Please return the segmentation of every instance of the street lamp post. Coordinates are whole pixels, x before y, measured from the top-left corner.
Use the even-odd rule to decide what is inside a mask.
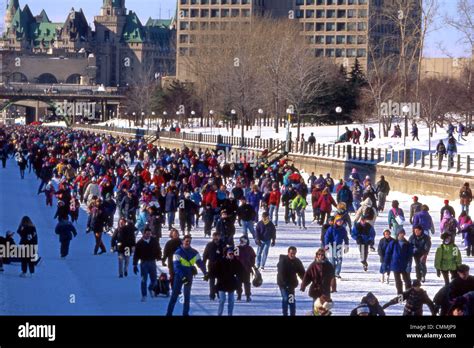
[[[286,137],[285,152],[288,153],[290,152],[290,131],[291,117],[293,113],[294,115],[294,110],[291,108],[287,108],[286,112],[287,114]]]
[[[258,109],[259,117],[259,135],[260,139],[262,135],[262,116],[264,112],[263,109]]]
[[[236,111],[237,110],[233,109],[231,111],[231,135],[233,138],[234,134],[234,129],[233,125],[236,115]],[[243,125],[241,125],[242,127],[243,130]]]
[[[163,114],[163,119],[161,123],[161,127],[163,124],[163,123],[167,122],[165,121],[168,113],[166,112],[168,111],[164,111]]]
[[[136,113],[134,112],[132,113],[134,121],[134,126],[136,126],[137,121],[136,117]]]
[[[194,125],[194,120],[196,113],[193,109],[191,112],[191,116],[193,127]]]
[[[338,115],[336,120],[337,124],[337,139],[339,139],[339,119],[340,115],[342,112],[343,111],[341,107],[339,105],[335,110]]]
[[[214,110],[210,110],[209,112],[210,118],[209,116],[210,120],[211,130],[211,134],[213,134],[213,128],[212,130],[213,124],[214,119],[213,121]]]
[[[404,135],[404,148],[406,145],[406,139],[408,131],[408,113],[410,110],[410,109],[407,104],[402,107],[402,111],[404,115],[405,128]]]

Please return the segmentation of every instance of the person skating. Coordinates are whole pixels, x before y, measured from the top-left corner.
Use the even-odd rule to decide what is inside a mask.
[[[224,306],[227,299],[228,304],[228,316],[232,316],[234,307],[235,297],[235,292],[238,288],[238,280],[243,271],[242,264],[235,258],[234,247],[230,247],[225,250],[225,257],[218,259],[215,269],[208,275],[217,278],[216,289],[219,294],[219,299],[218,316],[223,315]]]
[[[384,175],[380,176],[380,180],[376,183],[376,191],[378,203],[377,209],[379,212],[383,212],[384,210],[386,199],[389,194],[390,190],[390,186],[388,182],[386,181]]]
[[[419,202],[417,196],[413,196],[412,201],[413,199],[413,202],[410,207],[410,216],[409,220],[410,224],[413,224],[413,220],[415,215],[422,210],[422,203]]]
[[[367,256],[368,258],[369,247],[374,250],[375,236],[375,231],[371,224],[368,221],[367,216],[363,215],[360,220],[360,221],[355,223],[351,232],[351,235],[358,245],[360,253],[360,258],[363,266],[364,272],[368,270]]]
[[[295,289],[298,285],[297,275],[302,280],[305,274],[305,270],[303,264],[296,256],[297,252],[297,248],[291,245],[288,249],[287,255],[280,255],[279,261],[277,265],[277,284],[279,287],[282,298],[282,308],[283,316],[288,316],[288,309],[289,307],[291,317],[296,315],[296,308]]]
[[[284,207],[284,216],[285,222],[287,225],[290,221],[290,217],[292,219],[295,224],[296,224],[295,217],[291,214],[291,210],[290,206],[292,201],[296,196],[296,192],[291,185],[289,186],[288,186],[284,193],[282,195],[281,200]]]
[[[467,181],[461,188],[459,193],[461,208],[462,211],[466,211],[467,214],[469,214],[469,207],[472,201],[473,197],[472,192],[469,186],[469,184]]]
[[[215,300],[217,292],[216,287],[215,269],[217,264],[220,259],[224,257],[224,250],[226,246],[225,242],[223,241],[219,232],[214,232],[212,236],[212,241],[207,244],[204,250],[203,255],[203,261],[206,266],[209,277],[209,296],[210,300]]]
[[[449,276],[451,273],[451,280],[457,277],[457,269],[462,263],[461,253],[457,246],[454,244],[454,240],[450,234],[445,232],[441,236],[443,243],[437,248],[435,256],[435,260],[434,265],[437,272],[437,276],[440,277],[442,273],[446,285],[450,283]]]
[[[378,246],[378,254],[380,258],[381,267],[380,265],[381,280],[382,284],[386,281],[387,285],[389,283],[390,273],[390,265],[385,263],[385,256],[389,247],[391,243],[396,243],[395,239],[391,237],[391,231],[388,229],[383,232],[383,238],[380,239]]]
[[[334,225],[335,218],[334,216],[330,216],[326,224],[322,225],[321,230],[320,240],[321,244],[321,248],[324,248],[325,244],[325,236],[329,228]]]
[[[364,215],[366,220],[370,225],[375,226],[375,222],[377,217],[377,210],[373,203],[372,199],[371,199],[369,194],[365,191],[363,195],[363,200],[361,205],[357,211],[354,217],[355,222],[359,221]]]
[[[343,252],[346,253],[349,251],[349,242],[347,230],[344,226],[344,220],[339,216],[334,219],[334,224],[329,228],[325,234],[324,241],[325,249],[329,255],[329,260],[335,268],[335,274],[336,278],[340,279],[342,277],[340,275],[342,267],[343,256]]]
[[[180,225],[181,232],[185,235],[186,234],[190,234],[193,223],[193,219],[197,211],[199,211],[199,207],[192,201],[190,197],[191,197],[189,192],[185,192],[184,195],[180,198],[179,202],[178,217]]]
[[[275,246],[276,236],[276,229],[272,221],[270,221],[269,215],[267,212],[263,212],[261,221],[258,222],[256,228],[256,244],[258,245],[257,254],[257,268],[263,270],[265,266],[270,246]]]
[[[415,225],[413,229],[413,234],[409,238],[409,242],[413,247],[413,258],[415,263],[416,277],[419,280],[423,283],[425,282],[425,278],[427,273],[427,269],[426,264],[428,255],[432,245],[430,236],[423,233],[423,229],[420,225]]]
[[[26,159],[22,153],[18,153],[17,162],[20,172],[20,176],[22,180],[24,179],[25,171],[27,164],[28,164]]]
[[[126,277],[128,276],[128,268],[130,257],[133,253],[135,248],[136,243],[135,236],[136,232],[136,228],[132,222],[125,219],[125,216],[119,219],[118,228],[114,232],[112,236],[111,242],[111,246],[112,252],[117,250],[118,256],[119,278]]]
[[[411,286],[411,280],[410,276],[413,256],[413,245],[405,238],[407,233],[403,229],[398,232],[396,242],[389,244],[386,251],[384,259],[384,264],[389,268],[385,268],[387,272],[393,272],[397,291],[397,294],[402,294],[403,290],[402,277],[405,284],[405,289],[408,290]]]
[[[458,231],[459,227],[458,221],[456,219],[448,210],[444,210],[444,215],[440,223],[440,232],[441,234],[445,233],[449,234],[452,238],[453,243],[455,238],[455,237]]]
[[[240,301],[242,293],[244,288],[247,303],[251,301],[251,284],[250,277],[253,272],[253,268],[255,267],[256,255],[255,251],[250,245],[248,236],[244,235],[240,237],[240,244],[237,248],[235,253],[237,260],[241,263],[243,268],[241,275],[239,279],[239,286],[237,290],[237,300]]]
[[[398,230],[402,229],[405,222],[405,219],[403,210],[399,207],[399,203],[397,200],[393,200],[392,203],[392,207],[389,211],[388,216],[388,223],[389,227],[393,232],[396,236]]]
[[[172,295],[167,310],[167,316],[172,316],[178,298],[183,288],[183,295],[184,299],[183,308],[183,316],[189,316],[191,289],[194,276],[197,272],[195,265],[199,267],[204,275],[204,280],[207,280],[208,276],[204,263],[201,258],[199,252],[191,247],[192,237],[188,235],[183,238],[182,245],[177,249],[174,255],[174,262],[173,260],[175,276],[174,277],[172,291]]]
[[[442,220],[445,214],[445,211],[448,211],[451,215],[452,216],[456,216],[456,214],[454,208],[449,204],[449,200],[444,200],[444,204],[440,211],[440,221]]]
[[[35,272],[35,268],[36,262],[35,262],[38,257],[37,253],[38,243],[38,237],[36,227],[28,216],[23,216],[16,233],[20,235],[20,240],[19,244],[27,246],[28,250],[35,250],[37,255],[31,255],[21,258],[21,272],[20,277],[26,277],[28,270],[31,277]]]
[[[218,232],[222,241],[224,245],[229,246],[234,246],[235,225],[233,221],[229,218],[226,210],[222,210],[220,215],[220,219],[218,221],[216,225],[216,232]]]
[[[71,242],[72,238],[77,236],[77,231],[73,224],[67,219],[60,219],[55,229],[55,233],[59,236],[60,246],[60,255],[62,259],[65,259],[69,252],[70,240]]]
[[[330,298],[331,291],[335,286],[336,283],[335,278],[335,270],[333,265],[326,259],[325,250],[321,248],[316,251],[315,259],[307,269],[304,276],[301,284],[300,291],[304,292],[307,286],[310,285],[308,295],[313,299],[314,303],[320,296],[324,295]]]
[[[401,300],[406,301],[404,309],[403,316],[423,316],[423,305],[426,304],[429,308],[433,317],[436,315],[435,307],[425,290],[421,288],[421,282],[418,280],[414,280],[412,283],[412,287],[382,306],[383,310],[393,305],[401,302]]]
[[[361,300],[360,304],[355,308],[351,311],[350,316],[361,316],[361,308],[364,307],[367,309],[363,312],[368,316],[385,316],[385,313],[376,296],[372,292],[368,292]]]
[[[247,203],[245,197],[242,197],[240,201],[241,203],[237,210],[237,215],[242,224],[242,229],[244,235],[248,236],[249,231],[255,240],[255,229],[254,227],[255,211],[251,205]]]
[[[420,226],[422,229],[425,235],[430,236],[430,234],[434,234],[435,230],[433,220],[430,214],[429,213],[429,208],[427,205],[423,204],[421,208],[421,211],[415,214],[413,220],[413,226]]]
[[[298,191],[297,195],[292,201],[290,206],[292,210],[296,212],[297,216],[298,226],[301,230],[301,228],[306,229],[305,222],[305,211],[307,204],[306,200]]]
[[[179,236],[178,229],[172,228],[169,233],[169,239],[166,243],[163,250],[162,265],[168,267],[170,283],[173,284],[174,274],[174,267],[173,260],[174,254],[179,247],[180,247],[182,242]]]
[[[319,209],[320,213],[320,216],[319,225],[323,225],[326,221],[327,219],[330,215],[332,210],[332,206],[337,207],[337,205],[335,201],[330,193],[328,187],[324,188],[318,200],[317,204],[316,204]]]

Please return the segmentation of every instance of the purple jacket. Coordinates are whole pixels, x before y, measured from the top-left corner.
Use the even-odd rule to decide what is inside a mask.
[[[421,225],[419,226],[421,226],[423,230],[429,230],[434,232],[434,227],[432,219],[430,215],[427,211],[419,211],[414,217],[413,222],[413,226]]]

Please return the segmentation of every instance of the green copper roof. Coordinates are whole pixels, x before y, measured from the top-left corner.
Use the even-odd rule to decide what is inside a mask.
[[[168,28],[172,25],[173,19],[153,19],[150,17],[147,22],[146,25],[148,27],[157,27]]]
[[[146,37],[146,33],[138,17],[134,11],[130,11],[126,18],[126,22],[123,33],[122,38],[125,42],[132,43],[141,43],[145,41]]]
[[[31,26],[31,36],[33,39],[34,46],[36,47],[40,46],[42,41],[47,48],[51,41],[55,39],[56,35],[56,28],[60,27],[64,24],[60,23],[52,23],[43,22],[39,23],[36,23]]]

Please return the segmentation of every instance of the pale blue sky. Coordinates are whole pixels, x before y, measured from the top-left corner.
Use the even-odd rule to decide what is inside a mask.
[[[98,14],[103,0],[20,0],[20,5],[23,7],[27,2],[35,16],[44,8],[50,19],[55,22],[63,22],[69,10],[73,7],[76,9],[82,8],[90,23],[93,23],[93,17]],[[430,34],[427,40],[425,55],[429,57],[439,57],[446,56],[444,52],[448,52],[452,56],[466,56],[469,52],[465,46],[463,46],[458,42],[460,37],[458,33],[450,28],[445,26],[440,19],[437,22],[438,30]],[[143,24],[149,17],[156,18],[169,18],[175,14],[176,0],[126,0],[126,7],[135,11],[139,16]],[[456,13],[456,0],[439,0],[441,5],[440,12],[441,15],[449,14],[452,15]],[[0,12],[2,25],[3,27],[3,17],[7,0],[0,0]],[[439,45],[443,46],[445,50],[439,49]]]

